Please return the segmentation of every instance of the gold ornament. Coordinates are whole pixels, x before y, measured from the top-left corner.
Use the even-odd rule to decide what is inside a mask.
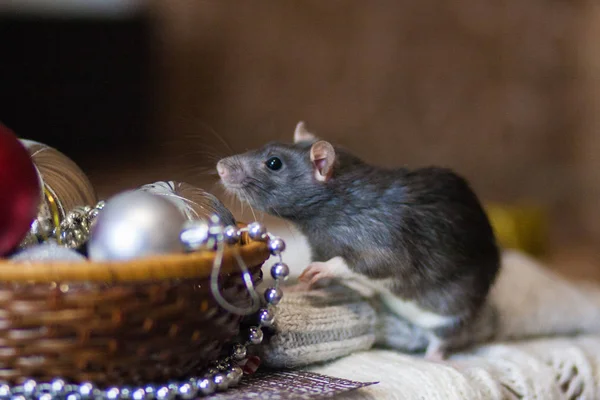
[[[70,159],[62,153],[55,149],[39,142],[23,139],[19,139],[29,152],[36,169],[42,190],[40,194],[40,204],[37,218],[33,221],[29,233],[22,242],[20,248],[27,247],[54,236],[60,243],[62,239],[61,224],[67,217],[70,211],[80,207],[96,205],[97,201],[95,190],[85,173]]]

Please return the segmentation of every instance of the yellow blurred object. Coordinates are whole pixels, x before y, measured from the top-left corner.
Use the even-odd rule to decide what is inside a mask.
[[[541,207],[529,206],[507,205],[501,205],[491,204],[486,207],[486,211],[489,217],[497,238],[498,242],[503,248],[507,248],[519,250],[534,256],[544,256],[546,249],[548,233],[547,218],[544,211]]]

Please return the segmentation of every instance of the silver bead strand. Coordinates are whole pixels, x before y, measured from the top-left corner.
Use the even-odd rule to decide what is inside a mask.
[[[281,300],[283,294],[280,287],[280,282],[286,280],[289,274],[289,268],[283,261],[281,254],[285,249],[285,242],[281,239],[270,235],[262,224],[255,222],[242,229],[230,226],[222,228],[213,220],[204,235],[201,227],[193,224],[187,228],[198,229],[193,247],[199,248],[218,236],[230,246],[239,243],[242,233],[246,231],[252,240],[267,241],[271,254],[279,258],[278,262],[271,267],[271,274],[274,280],[274,285],[266,290],[264,296],[266,305],[257,312],[257,323],[249,328],[248,337],[245,342],[234,345],[229,356],[213,365],[217,367],[208,368],[202,376],[189,378],[183,381],[159,385],[151,384],[140,387],[111,387],[101,390],[89,381],[76,385],[68,384],[63,380],[58,378],[49,383],[39,383],[32,379],[27,379],[21,385],[11,386],[5,383],[0,383],[0,400],[8,399],[21,400],[140,400],[155,400],[194,399],[226,390],[237,385],[245,373],[237,363],[242,362],[247,358],[247,347],[260,344],[264,337],[263,328],[272,327],[275,319],[274,308]],[[105,203],[100,202],[95,208],[85,208],[85,221],[79,219],[79,214],[70,219],[68,228],[84,227],[88,230]]]

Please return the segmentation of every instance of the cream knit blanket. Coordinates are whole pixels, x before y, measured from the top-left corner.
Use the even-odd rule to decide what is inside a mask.
[[[265,363],[274,367],[294,367],[307,366],[312,371],[354,380],[377,381],[381,383],[346,396],[359,399],[600,399],[600,287],[567,282],[533,260],[517,252],[506,252],[503,257],[503,269],[491,295],[489,309],[468,334],[468,341],[481,343],[453,356],[451,365],[428,363],[421,358],[391,350],[369,350],[375,345],[398,349],[406,353],[420,351],[426,344],[426,339],[420,330],[388,313],[374,295],[365,297],[350,289],[341,287],[309,292],[287,292],[277,311],[276,333],[263,349],[262,356]]]

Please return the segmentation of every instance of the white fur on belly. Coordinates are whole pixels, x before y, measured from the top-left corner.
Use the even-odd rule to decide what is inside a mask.
[[[403,300],[391,292],[388,287],[390,286],[390,279],[376,280],[370,279],[363,275],[350,270],[345,260],[341,257],[335,257],[325,262],[328,272],[333,276],[337,277],[342,283],[367,297],[378,295],[391,312],[408,321],[425,329],[430,330],[448,325],[456,320],[456,316],[443,316],[421,308],[416,302]]]
[[[408,320],[414,324],[429,330],[445,326],[452,323],[457,318],[453,316],[443,316],[423,309],[413,301],[405,301],[386,290],[379,293],[382,301],[393,313]]]

